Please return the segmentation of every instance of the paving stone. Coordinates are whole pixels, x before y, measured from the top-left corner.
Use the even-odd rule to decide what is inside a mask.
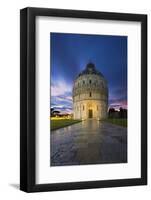
[[[51,157],[50,166],[78,165],[91,164],[115,163],[123,163],[127,162],[127,128],[122,127],[108,123],[104,122],[100,122],[95,120],[89,120],[79,123],[63,128],[56,130],[51,132],[51,136],[50,141],[51,146],[50,150]]]

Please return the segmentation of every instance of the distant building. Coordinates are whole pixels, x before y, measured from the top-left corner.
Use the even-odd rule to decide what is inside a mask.
[[[108,101],[108,89],[107,82],[101,72],[97,71],[94,64],[92,63],[88,63],[85,69],[79,74],[74,83],[73,90],[73,115],[74,119],[86,119],[91,118],[98,119],[102,119],[107,117]]]

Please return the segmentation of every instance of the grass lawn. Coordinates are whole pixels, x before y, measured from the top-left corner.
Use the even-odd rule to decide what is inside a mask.
[[[110,123],[115,124],[120,126],[127,127],[127,119],[123,118],[125,119],[121,118],[107,118],[109,119],[105,119],[105,121]]]
[[[67,119],[51,119],[51,130],[54,130],[68,126],[76,123],[81,122],[81,120]]]

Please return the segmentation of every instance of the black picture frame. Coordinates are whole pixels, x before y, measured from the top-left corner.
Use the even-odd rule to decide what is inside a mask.
[[[20,13],[20,190],[27,192],[38,192],[49,191],[81,189],[115,187],[127,186],[140,185],[147,185],[147,15],[139,14],[126,14],[120,13],[102,12],[69,10],[59,9],[37,8],[28,7],[21,10]],[[111,20],[115,20],[137,22],[141,22],[141,156],[141,178],[137,178],[114,180],[87,181],[81,182],[40,184],[36,184],[35,180],[36,178],[36,169],[35,156],[36,152],[35,147],[36,143],[35,142],[36,132],[35,125],[35,113],[36,109],[35,105],[36,99],[35,90],[36,86],[35,82],[36,78],[35,71],[36,73],[35,56],[35,20],[37,16],[49,16],[71,18],[96,19]]]

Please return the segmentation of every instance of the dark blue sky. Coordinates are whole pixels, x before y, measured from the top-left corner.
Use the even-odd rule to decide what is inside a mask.
[[[109,107],[113,107],[118,109],[120,107],[127,107],[127,36],[118,36],[96,35],[77,34],[55,33],[50,33],[50,39],[51,75],[51,107],[55,107],[58,111],[59,110],[66,112],[72,112],[72,90],[73,82],[76,77],[86,66],[89,61],[93,62],[98,70],[102,73],[108,82],[109,94]]]

